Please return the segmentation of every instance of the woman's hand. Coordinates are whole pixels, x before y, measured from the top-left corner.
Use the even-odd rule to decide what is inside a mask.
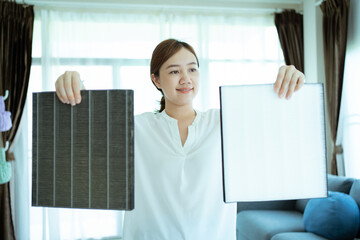
[[[303,73],[298,70],[292,65],[289,66],[285,65],[281,67],[280,68],[278,74],[277,79],[274,85],[274,91],[278,94],[279,98],[286,97],[286,99],[290,99],[293,93],[297,91],[303,86],[305,79],[305,77]]]
[[[59,76],[55,84],[56,89],[56,93],[60,101],[64,103],[70,104],[73,106],[80,103],[81,101],[80,87],[82,91],[83,89],[84,91],[85,87],[81,82],[79,73],[75,71],[66,71],[65,73]]]

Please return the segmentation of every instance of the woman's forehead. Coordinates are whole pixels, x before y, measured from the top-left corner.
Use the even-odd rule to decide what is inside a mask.
[[[185,48],[182,48],[176,53],[172,56],[164,63],[162,67],[166,68],[173,67],[181,66],[192,65],[194,64],[197,65],[197,61],[195,55],[191,52]]]

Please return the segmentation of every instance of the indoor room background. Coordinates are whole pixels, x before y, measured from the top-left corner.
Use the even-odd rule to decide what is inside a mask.
[[[34,5],[35,16],[34,21],[31,72],[27,99],[20,126],[21,132],[15,137],[16,144],[13,149],[17,161],[13,161],[15,171],[11,186],[14,223],[17,239],[120,239],[122,235],[123,211],[83,210],[31,207],[32,125],[32,92],[54,91],[56,78],[67,70],[78,71],[87,89],[134,89],[135,114],[157,110],[161,96],[151,82],[149,65],[152,51],[159,42],[168,38],[174,38],[187,42],[193,46],[198,55],[200,66],[200,90],[195,102],[195,108],[201,110],[212,108],[219,108],[219,86],[224,85],[253,84],[270,84],[275,82],[279,67],[285,64],[284,56],[275,24],[275,13],[280,13],[285,9],[293,9],[298,13],[303,15],[304,33],[304,68],[307,83],[325,82],[325,77],[321,23],[322,16],[320,8],[321,1],[309,0],[260,0],[180,1],[124,1],[108,0],[104,1],[60,0],[53,1],[37,0],[24,0],[26,4]],[[328,142],[328,159],[331,159],[333,145],[330,138]],[[343,168],[360,169],[359,165],[353,162],[350,168],[343,164]],[[346,172],[353,177],[360,177],[360,171]],[[359,122],[358,116],[350,120]],[[330,131],[327,125],[327,134],[329,139]],[[344,117],[343,124],[350,121]]]

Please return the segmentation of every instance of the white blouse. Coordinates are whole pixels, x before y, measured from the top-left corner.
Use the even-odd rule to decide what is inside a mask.
[[[193,240],[205,239],[210,240],[236,240],[236,203],[224,204],[223,199],[221,156],[220,119],[219,110],[213,110],[205,112],[198,112],[192,125],[188,127],[188,137],[183,147],[182,145],[176,119],[170,117],[163,111],[159,113],[146,113],[136,116],[135,121],[135,209],[125,213],[124,230],[124,240],[176,240],[180,239]]]

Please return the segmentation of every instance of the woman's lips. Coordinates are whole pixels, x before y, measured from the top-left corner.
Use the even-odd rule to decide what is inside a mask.
[[[182,93],[188,93],[192,91],[194,89],[192,88],[181,88],[176,90]]]

